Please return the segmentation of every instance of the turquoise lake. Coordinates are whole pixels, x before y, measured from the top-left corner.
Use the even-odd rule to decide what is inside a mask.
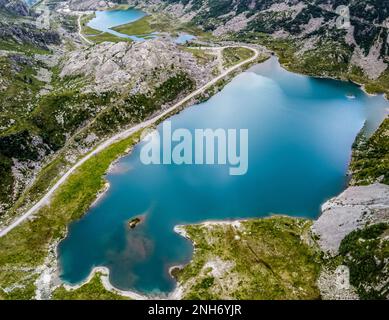
[[[106,32],[119,37],[124,38],[128,38],[134,41],[143,41],[154,38],[158,37],[158,32],[154,33],[142,35],[129,35],[117,32],[111,28],[130,23],[134,22],[146,16],[146,13],[140,10],[130,8],[126,10],[119,10],[95,11],[95,17],[87,23],[87,27],[88,26],[94,29],[102,32]],[[181,34],[174,40],[178,44],[182,44],[195,38],[195,36],[187,34]]]
[[[249,129],[249,168],[246,175],[230,177],[227,165],[143,165],[139,158],[142,142],[135,147],[132,153],[119,160],[107,177],[111,186],[103,198],[81,219],[69,225],[69,234],[60,244],[58,249],[62,280],[71,284],[77,284],[86,278],[94,266],[107,266],[110,270],[110,280],[115,287],[147,293],[165,293],[174,289],[175,283],[168,273],[169,267],[188,262],[192,254],[192,247],[189,241],[174,233],[174,225],[200,222],[205,220],[256,217],[264,217],[276,212],[298,217],[318,218],[322,203],[341,192],[347,185],[347,171],[354,139],[366,121],[365,131],[373,133],[388,112],[388,102],[381,96],[369,97],[354,84],[293,74],[280,67],[275,57],[235,77],[223,90],[204,103],[188,108],[171,118],[172,128],[203,129],[207,128]],[[145,221],[133,230],[128,229],[127,222],[131,217],[145,214]]]
[[[87,23],[87,26],[100,31],[109,33],[119,37],[125,38],[129,38],[135,41],[140,41],[145,39],[136,36],[132,36],[120,33],[111,29],[111,28],[125,24],[133,22],[140,19],[147,15],[143,11],[134,9],[129,9],[125,10],[119,10],[95,11],[95,17]]]

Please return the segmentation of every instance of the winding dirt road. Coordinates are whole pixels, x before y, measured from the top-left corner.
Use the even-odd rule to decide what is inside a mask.
[[[82,14],[78,14],[78,21],[77,19],[78,25],[78,33],[81,39],[90,45],[93,45],[94,43],[85,37],[82,33],[81,18],[84,15]]]

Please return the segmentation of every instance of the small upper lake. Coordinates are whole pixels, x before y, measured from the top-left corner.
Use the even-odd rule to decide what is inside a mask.
[[[204,103],[188,108],[171,118],[173,128],[186,128],[190,130],[209,128],[249,129],[249,168],[247,174],[242,176],[229,176],[229,165],[156,165],[148,166],[141,163],[139,157],[143,141],[135,147],[132,153],[122,158],[107,177],[111,185],[105,196],[81,219],[70,225],[68,236],[59,245],[59,256],[62,280],[75,284],[85,279],[94,266],[106,266],[111,270],[111,283],[121,289],[133,289],[144,292],[167,292],[173,289],[175,284],[168,274],[169,266],[188,262],[193,251],[189,242],[173,232],[174,225],[192,223],[212,219],[263,217],[276,213],[302,217],[317,218],[322,203],[341,192],[347,185],[347,170],[355,137],[366,122],[366,130],[371,133],[377,128],[388,112],[388,102],[381,96],[370,97],[353,84],[292,74],[281,68],[276,59],[272,58],[235,77],[223,90]],[[144,214],[145,220],[134,229],[130,230],[127,225],[129,218]]]
[[[147,14],[141,10],[129,8],[125,10],[117,10],[95,11],[95,17],[87,23],[87,26],[99,31],[109,33],[118,37],[130,39],[134,41],[143,41],[154,38],[158,37],[158,33],[154,33],[141,35],[129,35],[118,32],[111,28],[134,22],[146,16]],[[181,34],[175,39],[175,43],[182,44],[186,42],[195,38],[195,36],[187,34]]]

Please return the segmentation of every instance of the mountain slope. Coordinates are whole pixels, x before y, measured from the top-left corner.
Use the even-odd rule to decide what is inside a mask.
[[[12,15],[26,16],[29,15],[29,9],[27,3],[22,0],[0,0],[0,12],[1,12]]]
[[[161,10],[196,24],[211,32],[220,39],[263,44],[276,51],[284,65],[293,71],[319,76],[333,77],[352,80],[358,83],[365,84],[368,91],[372,93],[381,92],[389,94],[389,73],[388,69],[389,53],[388,31],[389,21],[389,2],[377,0],[360,1],[326,0],[169,0],[127,0],[131,5],[135,5],[145,8],[150,11]],[[347,28],[342,18],[337,11],[341,5],[348,5],[351,25]]]
[[[157,39],[144,42],[132,43],[126,42],[112,43],[106,42],[89,47],[81,43],[77,29],[75,16],[52,11],[50,17],[52,31],[37,29],[33,16],[15,15],[9,18],[4,14],[0,14],[4,22],[0,22],[0,226],[6,224],[45,193],[58,177],[79,158],[105,139],[128,126],[136,124],[173,103],[176,99],[209,81],[216,63],[213,59],[201,65],[191,52],[183,50],[172,42]]]

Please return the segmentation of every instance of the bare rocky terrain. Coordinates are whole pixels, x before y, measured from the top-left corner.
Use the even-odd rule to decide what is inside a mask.
[[[197,85],[201,86],[210,80],[212,76],[210,72],[215,66],[211,64],[200,65],[191,53],[181,50],[173,43],[158,39],[148,41],[135,43],[121,42],[115,44],[107,42],[100,44],[88,49],[71,52],[65,62],[60,75],[61,78],[72,76],[83,76],[93,78],[92,84],[84,89],[99,91],[117,90],[122,91],[129,86],[132,93],[144,93],[148,91],[151,83],[162,82],[169,77],[169,73],[164,73],[160,79],[156,78],[156,70],[170,69],[173,65],[174,69],[185,70],[191,78],[195,80]]]
[[[319,237],[318,242],[322,250],[330,255],[334,255],[338,254],[339,247],[345,236],[355,230],[363,228],[369,225],[376,224],[389,221],[389,185],[377,184],[366,186],[360,186],[350,187],[341,194],[325,203],[322,207],[322,213],[318,220],[313,224],[312,231]]]
[[[0,10],[4,10],[6,12],[10,14],[16,14],[21,16],[25,16],[29,15],[29,8],[25,1],[17,0],[0,0]]]
[[[69,6],[71,10],[80,11],[86,10],[107,9],[114,7],[118,3],[113,3],[116,1],[110,2],[112,1],[100,0],[70,0],[69,2]]]
[[[241,0],[231,1],[194,0],[190,1],[154,0],[128,0],[129,4],[151,11],[164,11],[183,20],[197,24],[217,37],[239,39],[245,38],[246,41],[264,43],[276,49],[288,47],[288,60],[293,60],[290,65],[297,71],[311,74],[349,78],[360,83],[360,77],[380,82],[382,77],[386,77],[388,73],[389,50],[387,18],[389,14],[389,5],[379,0],[358,1],[354,0],[348,2],[350,27],[347,25],[337,11],[339,6],[344,5],[343,1],[333,0],[297,0],[245,1]]]
[[[314,222],[312,228],[313,235],[326,257],[327,261],[323,266],[317,283],[324,299],[333,299],[384,298],[389,299],[389,285],[388,281],[389,261],[384,248],[388,246],[389,240],[386,232],[374,234],[370,231],[382,226],[382,230],[387,230],[389,223],[389,186],[378,183],[366,186],[351,186],[338,196],[326,202],[322,207],[322,213],[318,220]],[[331,260],[338,261],[340,256],[342,261],[334,264]]]

